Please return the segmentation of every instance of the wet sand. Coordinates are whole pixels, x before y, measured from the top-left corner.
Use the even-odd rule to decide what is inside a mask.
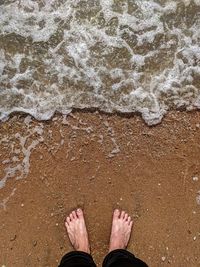
[[[8,180],[5,187],[0,190],[0,201],[4,201],[5,205],[0,207],[0,266],[30,267],[35,266],[57,266],[62,256],[72,249],[65,232],[63,224],[66,214],[80,205],[84,209],[92,250],[96,262],[100,267],[104,256],[107,252],[111,223],[112,212],[115,207],[124,208],[134,219],[134,228],[128,249],[152,267],[168,266],[179,267],[195,267],[200,266],[200,207],[197,202],[198,193],[200,186],[200,113],[172,112],[163,120],[162,124],[150,128],[146,126],[140,117],[127,118],[116,115],[110,116],[106,114],[75,112],[65,120],[59,115],[52,120],[44,123],[44,138],[31,153],[30,162],[30,168],[27,177],[16,181],[13,177]],[[15,116],[7,122],[1,124],[0,133],[1,137],[19,132],[25,135],[24,116]],[[4,143],[0,143],[0,162],[8,158],[9,148]],[[4,176],[5,164],[1,164],[0,176]],[[38,125],[35,120],[32,125]]]

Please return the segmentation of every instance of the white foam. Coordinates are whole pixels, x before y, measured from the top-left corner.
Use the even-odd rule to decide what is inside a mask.
[[[31,120],[30,116],[27,116],[24,121],[26,126],[26,130],[25,130],[23,135],[19,133],[16,133],[15,136],[11,136],[10,138],[15,140],[14,142],[9,140],[7,140],[8,143],[11,147],[11,155],[10,153],[11,158],[5,160],[4,159],[3,164],[9,165],[8,166],[4,168],[5,175],[4,176],[0,181],[0,189],[2,189],[6,184],[7,180],[11,178],[15,178],[17,180],[24,178],[28,175],[30,166],[30,156],[32,152],[39,144],[39,143],[43,141],[43,126],[42,124],[38,125],[32,127],[30,124]],[[34,137],[36,133],[38,137]],[[22,156],[18,157],[19,153]],[[29,145],[26,144],[29,143]]]
[[[58,2],[54,0],[48,1],[42,1],[23,0],[1,5],[0,16],[0,38],[4,37],[5,42],[7,34],[16,42],[17,36],[21,38],[21,48],[26,42],[24,51],[10,51],[6,46],[0,50],[0,120],[4,120],[13,112],[20,111],[28,113],[39,119],[49,119],[57,111],[67,114],[74,108],[90,108],[95,107],[106,112],[140,112],[148,125],[159,123],[168,110],[184,107],[188,110],[200,108],[200,91],[199,84],[200,68],[199,64],[200,58],[199,38],[200,34],[200,21],[198,13],[199,0],[191,1],[167,1],[160,3],[155,0],[143,1],[137,0],[129,1],[93,0],[88,4],[82,0]],[[180,15],[177,7],[182,5],[188,12]]]

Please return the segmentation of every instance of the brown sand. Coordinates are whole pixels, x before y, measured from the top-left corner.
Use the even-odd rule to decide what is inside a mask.
[[[62,256],[72,249],[66,235],[63,222],[66,214],[74,208],[80,206],[84,208],[92,250],[96,262],[100,267],[103,257],[107,253],[113,207],[120,207],[129,212],[134,219],[134,228],[128,249],[151,266],[195,267],[200,266],[200,207],[197,203],[196,198],[200,189],[200,112],[190,113],[180,112],[172,113],[163,120],[162,124],[149,128],[144,123],[139,117],[126,118],[115,115],[111,116],[94,113],[86,113],[76,112],[66,120],[70,123],[62,123],[62,116],[57,116],[54,121],[44,122],[44,139],[31,154],[30,171],[26,178],[16,181],[12,177],[0,192],[0,202],[14,192],[6,204],[6,209],[0,208],[0,266],[13,267],[57,266]],[[1,136],[12,135],[18,132],[24,133],[24,119],[21,115],[1,124]],[[0,156],[1,161],[8,157],[8,149],[2,142]],[[3,176],[5,167],[2,163],[0,174]],[[195,180],[194,176],[199,176],[199,180]],[[59,145],[62,139],[65,144]]]

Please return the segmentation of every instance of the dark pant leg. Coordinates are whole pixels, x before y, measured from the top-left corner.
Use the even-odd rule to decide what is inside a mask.
[[[91,255],[87,253],[84,252],[74,251],[66,254],[62,259],[60,263],[59,267],[96,267],[96,266]]]
[[[103,267],[148,267],[147,264],[142,261],[134,256],[134,255],[126,250],[118,249],[109,253],[105,258],[103,262]]]

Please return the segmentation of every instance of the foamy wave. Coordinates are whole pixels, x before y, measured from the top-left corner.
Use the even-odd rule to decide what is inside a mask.
[[[39,119],[49,119],[57,111],[67,114],[74,108],[97,108],[102,111],[127,113],[140,112],[145,121],[150,125],[160,122],[167,111],[171,109],[184,108],[188,110],[200,108],[200,21],[199,17],[200,7],[200,0],[190,1],[160,1],[152,0],[148,1],[134,0],[119,1],[105,0],[94,0],[88,1],[78,0],[58,1],[54,0],[39,1],[26,0],[22,1],[5,1],[0,10],[0,120],[6,119],[11,112],[22,111],[28,113]]]
[[[3,164],[7,167],[4,168],[5,175],[0,180],[0,189],[2,189],[6,184],[8,179],[15,177],[16,180],[22,179],[28,175],[30,166],[30,156],[33,150],[37,147],[39,143],[43,141],[43,125],[41,124],[34,127],[31,126],[30,121],[31,123],[31,119],[28,115],[23,122],[27,125],[26,129],[26,133],[23,135],[19,134],[21,133],[16,133],[15,136],[10,136],[1,140],[1,143],[6,144],[7,147],[10,147],[10,155],[12,155],[12,158],[8,158],[3,161],[2,164]],[[28,145],[26,144],[29,143]]]

